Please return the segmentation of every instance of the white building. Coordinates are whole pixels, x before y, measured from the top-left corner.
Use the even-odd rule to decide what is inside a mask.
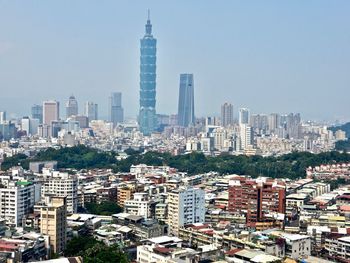
[[[186,225],[186,224],[201,223],[205,221],[205,194],[204,190],[197,188],[188,187],[186,188],[181,188],[168,193],[168,218],[169,232],[177,235],[179,227]]]
[[[25,117],[21,119],[21,130],[26,132],[27,136],[29,136],[36,135],[38,132],[39,120],[37,119],[32,119],[28,117]]]
[[[252,127],[246,124],[240,124],[240,134],[241,150],[246,150],[244,149],[250,148],[253,146],[254,136]]]
[[[331,258],[335,258],[339,260],[341,259],[346,260],[350,258],[350,236],[347,236],[336,239],[326,239],[325,248]]]
[[[151,216],[151,207],[152,201],[148,199],[148,194],[146,193],[134,193],[134,198],[130,200],[125,201],[124,206],[124,211],[127,213],[134,215],[142,216],[146,218],[150,218]]]
[[[193,250],[187,249],[182,249],[182,240],[176,237],[164,236],[153,238],[145,240],[143,244],[137,247],[137,262],[144,263],[151,263],[155,262],[164,263],[170,262],[170,260],[175,258],[181,256],[187,255],[190,251],[193,252]]]
[[[284,233],[280,236],[285,239],[286,245],[286,255],[291,258],[296,259],[305,258],[311,255],[311,237],[306,235],[292,234]]]
[[[67,205],[67,214],[77,213],[78,201],[77,195],[78,189],[78,180],[75,175],[71,175],[67,173],[63,173],[58,171],[51,171],[44,169],[43,170],[42,194],[41,192],[42,199],[43,197],[48,196],[66,197]]]
[[[34,206],[35,200],[35,187],[32,183],[25,181],[19,181],[17,182],[10,182],[7,188],[0,188],[0,218],[6,219],[6,224],[12,226],[20,226],[22,218],[26,215],[30,213]]]

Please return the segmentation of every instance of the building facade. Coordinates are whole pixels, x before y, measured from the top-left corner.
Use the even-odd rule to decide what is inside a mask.
[[[229,191],[228,210],[232,213],[244,213],[246,216],[246,222],[248,227],[255,227],[256,223],[270,220],[269,215],[275,213],[285,214],[286,207],[285,209],[286,188],[284,182],[268,178],[263,178],[253,179],[249,177],[241,176],[236,176],[229,181]]]
[[[69,117],[78,115],[78,103],[74,95],[71,95],[68,100],[66,104],[66,118],[70,118]]]
[[[66,197],[67,213],[71,214],[77,212],[78,202],[78,178],[74,175],[70,175],[67,173],[63,173],[55,171],[43,178],[41,194],[44,199],[47,196],[51,196]]]
[[[51,122],[59,120],[59,102],[55,101],[44,101],[43,104],[43,123],[47,125],[51,125]]]
[[[155,130],[157,125],[156,120],[156,48],[157,40],[153,37],[152,32],[152,25],[150,21],[149,15],[145,29],[145,36],[141,39],[140,58],[140,98],[139,121],[140,131],[145,135],[149,135]]]
[[[34,119],[38,119],[40,124],[43,122],[43,106],[41,105],[36,105],[36,104],[31,107],[31,117]]]
[[[115,127],[118,124],[123,122],[124,120],[124,110],[122,106],[122,93],[120,92],[113,92],[109,98],[109,117],[111,124],[112,122]]]
[[[29,182],[23,181],[23,182],[20,181],[16,182],[10,182],[7,188],[0,188],[0,217],[5,219],[7,225],[14,226],[16,227],[21,225],[22,219],[24,216],[30,213],[34,206],[35,198],[35,188],[33,184]]]
[[[239,124],[245,124],[249,125],[250,123],[250,110],[246,108],[240,108],[239,111]]]
[[[233,124],[234,119],[233,116],[233,105],[231,103],[225,102],[221,107],[221,125],[224,127],[226,127]]]
[[[169,232],[173,234],[177,235],[179,228],[187,224],[200,223],[205,222],[205,194],[204,190],[197,188],[187,187],[185,188],[181,188],[172,191],[168,193],[168,218]]]
[[[179,95],[178,110],[178,125],[180,126],[187,127],[190,125],[194,125],[195,123],[194,106],[194,91],[193,74],[181,74],[180,77]]]
[[[90,101],[89,101],[85,103],[85,116],[87,116],[89,120],[90,121],[99,119],[98,118],[98,105]]]
[[[66,199],[63,197],[52,197],[48,203],[40,209],[40,217],[41,221],[40,226],[41,234],[48,235],[49,237],[49,241],[51,252],[59,254],[63,252],[66,246],[67,238],[67,224],[66,215],[67,217],[66,210],[67,210],[66,203]]]

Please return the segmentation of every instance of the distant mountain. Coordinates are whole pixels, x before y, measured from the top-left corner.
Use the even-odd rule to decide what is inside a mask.
[[[329,127],[329,130],[333,130],[331,131],[336,132],[338,130],[342,130],[346,132],[347,139],[348,138],[350,138],[350,122],[347,123],[339,126],[337,126]]]

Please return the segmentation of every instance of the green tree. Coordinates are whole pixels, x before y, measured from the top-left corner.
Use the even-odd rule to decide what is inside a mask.
[[[100,215],[103,215],[110,216],[110,215],[122,212],[122,208],[115,203],[115,202],[106,201],[104,202],[99,203],[101,204],[95,203],[87,203],[85,206],[85,207],[89,213]]]

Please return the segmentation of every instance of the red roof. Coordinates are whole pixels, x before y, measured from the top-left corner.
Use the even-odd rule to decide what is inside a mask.
[[[343,205],[339,207],[340,210],[346,212],[350,212],[350,205]]]
[[[237,248],[236,249],[232,249],[228,251],[225,252],[226,255],[232,256],[236,254],[238,252],[242,250],[243,249]]]
[[[153,249],[154,252],[158,252],[164,254],[168,254],[173,250],[165,247],[156,247]]]
[[[350,195],[340,195],[342,196],[338,196],[337,199],[346,199],[350,200]]]

